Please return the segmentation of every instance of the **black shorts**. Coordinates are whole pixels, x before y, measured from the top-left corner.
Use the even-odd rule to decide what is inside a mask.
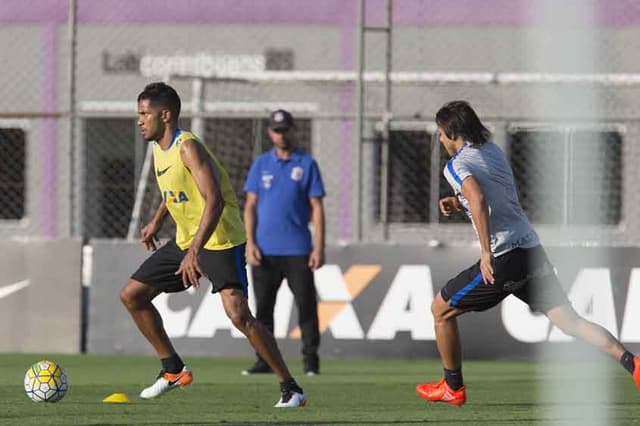
[[[528,304],[531,310],[543,313],[554,307],[564,305],[569,303],[566,295],[559,282],[554,269],[541,246],[531,248],[517,248],[495,258],[494,269],[494,277],[495,281],[492,285],[484,283],[478,262],[447,282],[441,291],[441,295],[445,301],[450,301],[451,306],[467,311],[484,311],[500,303],[505,297],[512,294]]]
[[[205,275],[212,283],[212,294],[224,288],[237,288],[242,289],[246,297],[248,284],[245,266],[245,243],[228,249],[220,250],[210,250],[202,249],[199,254],[200,266]],[[130,277],[133,279],[168,293],[186,290],[183,284],[181,274],[175,275],[187,251],[178,247],[174,240],[170,240],[145,260],[135,273]]]

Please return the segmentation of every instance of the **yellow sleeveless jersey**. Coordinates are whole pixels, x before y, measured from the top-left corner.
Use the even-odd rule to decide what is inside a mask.
[[[191,139],[203,146],[213,161],[218,182],[225,205],[220,219],[213,233],[204,246],[207,250],[224,250],[246,242],[246,235],[240,215],[239,206],[227,173],[214,156],[194,134],[181,130],[177,130],[171,145],[167,150],[163,150],[156,142],[153,146],[153,154],[156,178],[164,201],[168,210],[176,224],[176,243],[183,250],[189,247],[196,233],[201,220],[201,216],[204,209],[205,201],[198,189],[193,177],[182,161],[180,153],[180,147],[184,141]]]

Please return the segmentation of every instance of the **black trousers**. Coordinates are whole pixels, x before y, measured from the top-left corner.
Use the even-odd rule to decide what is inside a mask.
[[[316,370],[318,366],[318,357],[317,353],[320,340],[317,309],[317,296],[315,287],[313,271],[308,267],[308,255],[301,256],[263,256],[260,266],[252,266],[253,286],[256,299],[256,318],[273,332],[274,326],[274,310],[277,293],[283,279],[286,278],[293,294],[298,311],[299,325],[301,330],[302,344],[302,353],[306,370]]]

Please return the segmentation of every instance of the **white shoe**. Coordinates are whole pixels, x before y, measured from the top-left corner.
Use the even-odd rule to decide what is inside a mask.
[[[284,391],[279,401],[274,407],[277,408],[285,408],[302,407],[306,405],[307,400],[304,394],[294,391]]]
[[[140,392],[140,398],[145,399],[150,399],[155,398],[169,391],[180,387],[189,385],[193,381],[193,377],[192,373],[188,367],[184,366],[181,372],[175,374],[161,371],[155,383]]]

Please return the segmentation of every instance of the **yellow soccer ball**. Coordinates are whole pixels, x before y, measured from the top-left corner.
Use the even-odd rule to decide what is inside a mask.
[[[66,374],[62,368],[55,362],[48,360],[43,360],[33,364],[25,373],[24,382],[24,386],[27,396],[32,400],[36,402],[56,402],[62,399],[65,395],[68,389],[68,383]]]

